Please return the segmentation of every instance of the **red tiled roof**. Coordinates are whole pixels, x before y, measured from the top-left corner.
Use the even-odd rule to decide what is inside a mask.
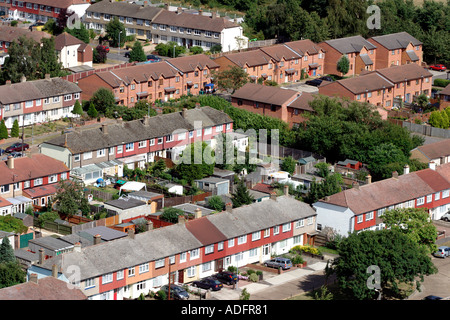
[[[185,226],[203,245],[207,245],[216,243],[227,240],[227,237],[213,224],[205,217],[187,221]]]
[[[268,184],[258,183],[252,188],[250,189],[257,191],[265,193],[270,194],[273,192],[273,188],[272,186]]]
[[[65,47],[79,44],[78,45],[84,44],[84,42],[66,32],[63,32],[63,33],[55,37],[55,50],[60,51]]]
[[[430,160],[439,158],[442,156],[446,156],[450,155],[450,139],[445,139],[440,141],[420,146],[416,148]]]
[[[52,195],[57,193],[58,188],[57,184],[52,184],[48,185],[45,185],[27,189],[23,190],[23,193],[33,199],[38,198],[44,196]]]
[[[3,207],[4,207],[12,205],[9,201],[1,197],[0,198],[0,208]]]

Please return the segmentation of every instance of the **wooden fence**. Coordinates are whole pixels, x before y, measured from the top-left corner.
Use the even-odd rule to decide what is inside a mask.
[[[197,195],[192,195],[173,197],[169,197],[164,199],[164,207],[170,207],[181,204],[186,203],[194,203],[200,201],[204,201],[206,197],[208,197],[212,195],[212,193],[210,192],[204,192],[204,193]]]

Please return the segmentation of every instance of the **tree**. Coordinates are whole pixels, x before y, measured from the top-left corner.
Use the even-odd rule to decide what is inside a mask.
[[[88,200],[86,199],[82,184],[74,180],[64,180],[59,182],[57,193],[54,199],[54,203],[57,203],[57,208],[60,213],[68,216],[72,216],[78,213],[79,209],[84,214],[88,214],[90,209],[89,207]]]
[[[104,114],[106,113],[108,109],[112,108],[116,105],[116,101],[114,95],[112,91],[102,87],[95,91],[90,100],[90,101],[98,112]]]
[[[96,63],[105,63],[107,59],[107,53],[106,48],[100,45],[93,49],[93,62]]]
[[[124,24],[119,21],[118,17],[114,17],[105,27],[106,35],[109,40],[111,46],[114,47],[123,47],[124,44],[126,40],[126,31],[124,25]],[[119,41],[119,36],[120,38],[120,44]]]
[[[53,37],[51,38],[43,38],[42,41],[41,52],[40,57],[39,68],[40,78],[45,78],[45,75],[48,74],[52,77],[59,77],[65,75],[65,73],[62,69],[62,64],[59,60],[55,48],[55,41]]]
[[[423,280],[423,276],[433,274],[436,270],[428,253],[404,234],[392,229],[384,229],[377,231],[366,231],[351,234],[346,238],[342,240],[338,248],[339,258],[335,259],[331,266],[332,272],[336,275],[337,283],[341,290],[353,299],[362,300],[372,300],[378,297],[378,291],[381,295],[391,292],[399,294],[398,284],[403,283],[411,284],[415,283],[418,288]],[[374,283],[373,269],[377,274],[380,280]],[[378,285],[379,291],[374,290]],[[419,276],[420,281],[416,280]]]
[[[215,195],[215,196],[210,197],[208,200],[208,207],[216,211],[220,212],[224,210],[225,206],[225,204],[220,196]]]
[[[129,61],[130,62],[135,62],[133,61],[141,62],[146,61],[146,55],[140,42],[139,41],[135,41],[132,48],[130,52]]]
[[[204,142],[200,141],[191,144],[191,145],[186,147],[182,153],[179,159],[175,161],[176,163],[175,172],[180,178],[186,180],[191,185],[194,180],[205,178],[204,177],[212,175],[214,171],[214,152],[211,147]]]
[[[14,251],[11,245],[8,237],[4,237],[0,246],[0,263],[15,262],[16,260],[14,253]]]
[[[399,209],[394,209],[385,211],[381,218],[387,229],[397,230],[399,232],[404,234],[412,241],[425,248],[430,254],[436,251],[436,245],[435,243],[437,231],[435,226],[431,220],[428,212],[421,208],[401,208]]]
[[[16,218],[10,215],[6,215],[8,216],[0,216],[0,230],[7,232],[12,232],[21,234],[26,232],[28,231],[28,227],[27,227],[23,224],[22,220]]]
[[[341,73],[344,75],[348,73],[350,66],[350,62],[347,56],[343,55],[338,61],[337,64],[337,71]]]
[[[46,222],[53,222],[57,219],[60,219],[60,217],[58,213],[54,211],[48,211],[41,214],[40,215],[38,219],[38,224],[41,228],[44,227]]]
[[[243,68],[236,66],[219,71],[211,71],[211,75],[213,79],[213,83],[220,89],[230,91],[233,93],[244,85],[249,81],[249,77]]]
[[[0,123],[0,139],[7,139],[9,137],[8,130],[5,123],[4,119],[2,119]]]
[[[330,195],[336,194],[342,190],[343,179],[340,173],[335,173],[331,175],[330,174],[325,177],[322,181],[316,181],[315,179],[311,182],[309,191],[304,197],[304,202],[311,204],[317,202],[318,200]]]
[[[203,48],[199,46],[193,46],[188,50],[194,55],[203,53]]]
[[[65,28],[64,31],[79,39],[87,44],[89,44],[90,40],[90,34],[88,29],[86,29],[85,25],[82,23],[79,24],[81,25],[77,28]]]
[[[87,112],[88,116],[92,118],[97,118],[98,114],[98,111],[97,111],[93,102],[91,102],[89,106],[89,108]]]
[[[284,158],[281,165],[281,169],[284,171],[289,172],[290,175],[294,174],[296,166],[297,161],[291,156],[287,156],[289,157]]]
[[[80,117],[83,113],[83,110],[81,105],[79,101],[80,100],[76,100],[75,104],[74,105],[74,109],[73,107],[72,113],[76,115],[80,115]]]
[[[247,205],[253,203],[254,199],[252,195],[250,195],[249,191],[246,186],[243,180],[239,180],[236,190],[232,195],[231,199],[233,204],[234,209],[243,205]]]
[[[0,288],[10,287],[25,282],[26,272],[22,268],[18,262],[9,262],[5,263],[0,263]]]
[[[180,215],[184,215],[184,211],[180,209],[171,207],[169,208],[164,208],[162,213],[161,218],[167,221],[172,223],[176,223],[178,222],[178,218]]]
[[[392,143],[383,143],[374,148],[369,154],[369,161],[368,168],[373,178],[377,180],[382,179],[388,178],[392,176],[392,166],[387,166],[390,164],[397,164],[396,167],[403,168],[404,164],[408,163],[408,159],[399,147],[398,147]],[[399,170],[393,170],[399,172]]]
[[[313,166],[317,169],[318,169],[317,173],[320,177],[325,178],[326,178],[329,176],[330,172],[329,167],[330,167],[328,163],[324,162],[320,162],[316,164]]]
[[[11,129],[11,134],[10,132],[11,137],[19,137],[20,133],[19,124],[17,119],[15,119],[13,125]]]

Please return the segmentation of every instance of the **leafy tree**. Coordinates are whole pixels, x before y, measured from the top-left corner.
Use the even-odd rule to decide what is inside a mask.
[[[72,180],[65,180],[59,182],[57,193],[53,201],[57,204],[58,211],[63,214],[68,216],[72,216],[76,214],[80,209],[83,214],[88,214],[90,209],[89,206],[88,201],[85,195],[82,184],[76,181]]]
[[[187,49],[183,46],[178,45],[176,42],[169,42],[167,43],[159,43],[155,48],[155,49],[158,54],[158,55],[170,57],[172,58],[177,57],[181,54],[185,53]]]
[[[369,154],[369,162],[368,169],[370,170],[371,174],[374,179],[387,178],[391,177],[392,175],[391,167],[388,166],[388,164],[397,163],[399,167],[403,167],[408,160],[405,155],[400,148],[391,143],[384,143],[380,145],[375,147]]]
[[[210,197],[208,200],[208,207],[216,211],[220,212],[224,210],[225,206],[225,204],[220,196],[215,195],[215,196]]]
[[[56,220],[56,219],[60,219],[60,217],[58,213],[54,211],[48,211],[41,214],[38,219],[38,224],[41,228],[44,227],[46,222],[52,222]]]
[[[176,223],[178,222],[178,216],[183,215],[184,215],[184,211],[180,209],[171,207],[169,208],[164,208],[162,213],[161,218],[169,222]]]
[[[304,202],[311,204],[317,202],[318,200],[330,195],[336,194],[342,190],[343,180],[342,176],[338,173],[334,173],[334,174],[326,176],[323,180],[318,182],[315,179],[311,182],[309,191],[304,197]]]
[[[317,169],[318,169],[317,173],[319,176],[323,178],[327,178],[329,176],[330,172],[329,167],[330,167],[328,163],[322,162],[320,162],[313,166]]]
[[[211,71],[211,75],[214,80],[213,81],[219,89],[230,91],[233,93],[244,85],[249,81],[249,77],[243,68],[236,66],[232,66],[234,67],[229,68],[219,71]]]
[[[394,209],[385,211],[381,218],[387,229],[392,229],[404,234],[412,241],[425,248],[430,254],[436,251],[437,248],[435,243],[437,231],[435,226],[431,220],[428,212],[421,208],[402,208],[398,209]]]
[[[119,21],[118,17],[114,17],[105,27],[106,35],[109,40],[111,46],[114,47],[123,47],[124,44],[126,40],[126,31],[124,25],[124,24]],[[120,35],[120,45],[119,42],[119,33]]]
[[[419,107],[423,109],[422,110],[424,109],[428,106],[429,102],[428,96],[426,94],[422,93],[417,98],[417,102],[416,102]]]
[[[17,119],[15,119],[13,125],[11,129],[11,137],[19,137],[20,133],[19,124]]]
[[[199,46],[193,46],[188,50],[194,55],[203,53],[203,48]]]
[[[16,218],[9,215],[5,216],[0,216],[0,230],[8,232],[12,232],[21,234],[27,232],[28,228],[23,224],[22,220]]]
[[[7,139],[9,137],[8,130],[5,123],[4,119],[2,119],[0,123],[0,139]]]
[[[93,51],[93,62],[96,63],[105,63],[107,59],[107,52],[105,47],[98,45]]]
[[[78,28],[65,28],[64,31],[79,39],[87,44],[89,44],[90,40],[90,34],[88,29],[86,29],[85,25],[82,23],[80,23],[80,27]]]
[[[105,114],[108,109],[113,108],[116,104],[115,98],[113,93],[112,91],[107,89],[108,88],[100,88],[96,91],[95,91],[90,100],[90,101],[94,106],[96,110],[100,113]]]
[[[92,118],[97,118],[98,114],[98,111],[97,111],[95,106],[93,102],[91,102],[89,106],[89,108],[87,112],[88,116]]]
[[[210,52],[214,54],[214,53],[218,53],[222,51],[222,46],[219,44],[215,44],[217,45],[214,45],[210,48]]]
[[[249,192],[243,180],[239,180],[238,184],[237,185],[236,190],[232,195],[231,199],[233,204],[234,209],[235,208],[253,203],[254,199],[252,195]]]
[[[4,237],[0,246],[0,263],[15,262],[16,260],[14,253],[14,251],[11,245],[8,237]]]
[[[80,100],[76,100],[76,103],[75,101],[74,107],[72,111],[73,114],[80,115],[80,117],[83,113],[83,110],[81,105],[79,101]]]
[[[40,57],[39,68],[40,78],[44,78],[47,73],[52,77],[59,77],[65,75],[65,73],[62,69],[62,64],[59,60],[55,48],[55,41],[53,37],[48,39],[43,37]]]
[[[18,262],[9,262],[5,263],[0,263],[0,289],[13,286],[25,282],[26,272],[22,268]]]
[[[150,169],[153,176],[158,177],[167,169],[166,164],[164,160],[162,159],[157,160]]]
[[[344,75],[348,73],[350,66],[350,62],[347,56],[344,55],[338,60],[337,65],[337,71],[343,74]]]
[[[294,174],[297,162],[295,160],[292,156],[287,156],[289,157],[284,158],[282,162],[281,167],[282,170],[290,173],[291,175]]]
[[[146,61],[146,55],[140,42],[139,41],[135,41],[133,46],[130,52],[129,61],[130,62],[135,62],[133,61],[141,62]]]
[[[432,111],[430,115],[428,121],[431,126],[438,128],[444,128],[444,121],[442,113],[439,111]]]
[[[367,231],[351,234],[342,240],[338,248],[339,258],[335,259],[331,266],[332,272],[336,275],[337,283],[341,290],[354,300],[371,300],[376,299],[378,295],[373,286],[379,286],[379,291],[382,296],[388,292],[399,293],[398,284],[403,283],[411,284],[415,282],[419,288],[424,276],[435,273],[436,269],[433,264],[430,257],[424,249],[418,246],[416,242],[412,241],[405,235],[396,230],[386,229],[377,231]],[[379,283],[374,283],[372,279],[373,273],[370,268],[378,269]],[[415,279],[419,277],[420,281]]]
[[[191,144],[191,145],[186,147],[177,161],[177,165],[175,168],[175,173],[182,179],[187,180],[191,185],[194,180],[205,178],[204,177],[212,175],[214,171],[214,152],[211,147],[204,142],[199,141]]]

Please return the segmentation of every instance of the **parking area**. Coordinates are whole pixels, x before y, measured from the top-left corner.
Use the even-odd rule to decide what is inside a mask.
[[[303,82],[298,82],[300,83],[293,83],[285,84],[281,85],[282,88],[289,89],[301,92],[318,93],[318,88],[314,86],[308,85]]]

